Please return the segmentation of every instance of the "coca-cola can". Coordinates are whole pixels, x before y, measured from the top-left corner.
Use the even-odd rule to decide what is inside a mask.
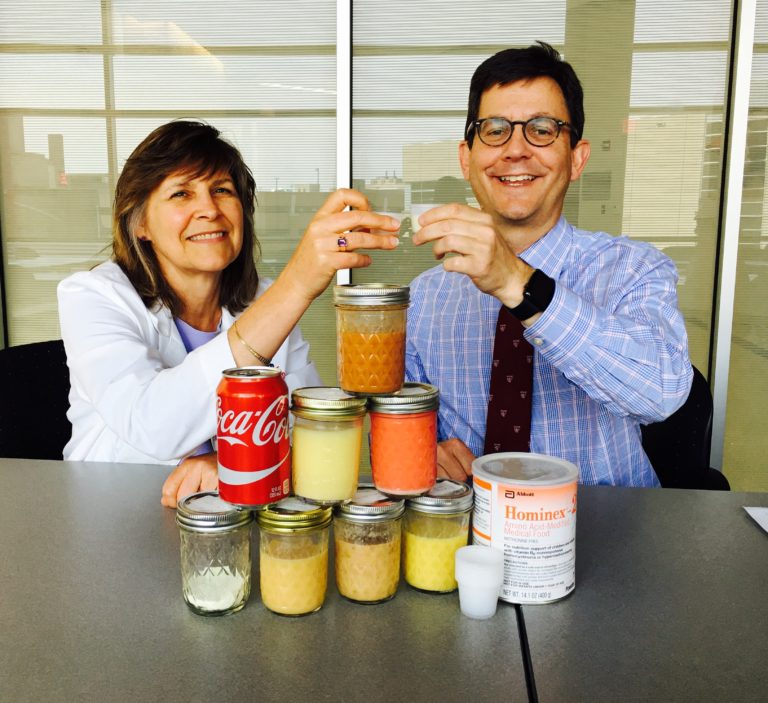
[[[252,366],[225,370],[217,389],[217,439],[219,494],[224,501],[240,507],[253,508],[277,501],[289,495],[291,467],[288,412],[289,408],[289,395],[283,372],[278,368]]]

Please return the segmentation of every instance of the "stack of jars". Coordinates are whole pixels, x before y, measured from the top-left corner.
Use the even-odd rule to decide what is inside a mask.
[[[336,285],[334,292],[337,327],[338,388],[302,388],[293,392],[291,410],[294,416],[292,451],[292,476],[294,493],[310,501],[329,504],[351,499],[357,485],[365,411],[370,412],[370,457],[374,485],[386,495],[408,497],[424,494],[434,486],[436,477],[438,389],[426,384],[404,383],[405,363],[406,315],[409,299],[409,287],[382,284]]]
[[[221,500],[215,492],[194,494],[180,501],[176,517],[181,531],[182,584],[185,601],[194,612],[203,615],[220,615],[240,611],[248,600],[251,588],[251,525],[255,517],[260,531],[259,562],[261,598],[266,608],[281,615],[298,616],[318,611],[325,600],[329,569],[329,540],[333,525],[335,578],[338,592],[351,601],[367,604],[385,602],[396,595],[402,569],[406,582],[420,590],[436,593],[453,592],[457,587],[454,572],[454,551],[467,543],[473,490],[463,483],[441,478],[427,494],[406,500],[385,495],[371,485],[361,485],[352,498],[333,507],[313,504],[295,495],[253,511],[235,507]]]
[[[324,601],[328,578],[330,528],[333,523],[336,584],[340,595],[359,603],[385,602],[396,594],[402,568],[407,584],[430,593],[455,591],[454,553],[467,542],[473,490],[464,483],[436,479],[438,389],[427,384],[404,383],[406,325],[409,287],[377,284],[336,286],[338,387],[305,387],[291,393],[292,432],[292,496],[259,508],[255,515],[260,531],[260,584],[265,607],[284,615],[301,615],[317,611]],[[212,493],[201,506],[202,493],[180,502],[177,520],[182,531],[182,566],[185,598],[192,609],[201,614],[221,614],[242,609],[250,589],[250,531],[251,513],[226,504]],[[219,574],[238,574],[236,589],[231,582],[225,596],[213,598],[199,592],[199,583],[212,584],[210,560],[217,562]],[[358,485],[363,426],[366,413],[370,419],[370,456],[373,485]],[[195,509],[210,508],[218,516],[196,520]]]

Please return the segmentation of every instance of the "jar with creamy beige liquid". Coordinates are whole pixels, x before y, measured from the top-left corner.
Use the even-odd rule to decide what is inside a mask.
[[[327,387],[304,387],[293,391],[291,411],[294,417],[292,436],[292,481],[294,494],[316,504],[331,504],[352,498],[358,485],[363,426],[363,421],[366,411],[366,398],[351,396],[339,388]]]
[[[258,512],[257,519],[260,530],[260,584],[262,601],[269,610],[282,615],[297,616],[308,614],[319,610],[324,602],[327,586],[329,529],[332,518],[332,509],[310,504],[297,497],[290,497],[267,506]]]
[[[401,537],[401,520],[404,510],[404,501],[388,497],[371,486],[361,486],[351,501],[345,502],[336,507],[334,519],[335,570],[337,587],[340,594],[350,600],[362,603],[377,603],[391,599],[396,594],[400,577]]]

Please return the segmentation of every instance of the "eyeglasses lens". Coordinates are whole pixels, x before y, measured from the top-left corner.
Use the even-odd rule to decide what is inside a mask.
[[[537,145],[547,145],[553,142],[557,136],[558,132],[558,125],[553,119],[542,117],[530,120],[524,125],[526,137],[530,143]]]
[[[546,146],[550,144],[557,138],[559,131],[556,121],[548,117],[537,117],[524,123],[518,122],[513,123],[503,118],[488,118],[481,121],[479,128],[479,136],[482,142],[491,146],[502,145],[510,139],[515,124],[521,124],[527,141],[535,146]]]

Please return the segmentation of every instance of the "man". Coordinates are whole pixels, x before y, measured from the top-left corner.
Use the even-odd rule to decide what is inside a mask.
[[[491,57],[478,67],[471,81],[465,137],[459,148],[460,164],[481,208],[453,203],[424,212],[413,244],[430,243],[442,265],[419,275],[412,284],[406,360],[408,379],[435,384],[440,390],[438,465],[442,475],[464,480],[471,472],[471,461],[477,455],[507,448],[505,442],[488,442],[485,436],[492,365],[499,365],[493,348],[497,319],[521,320],[533,363],[529,451],[563,458],[578,465],[583,483],[657,487],[658,480],[641,446],[640,425],[660,421],[676,410],[686,399],[692,379],[684,322],[677,306],[675,267],[671,260],[646,243],[576,229],[561,216],[568,185],[580,177],[590,155],[590,144],[582,138],[584,121],[582,88],[572,68],[552,47],[542,43],[523,49],[508,49]]]

